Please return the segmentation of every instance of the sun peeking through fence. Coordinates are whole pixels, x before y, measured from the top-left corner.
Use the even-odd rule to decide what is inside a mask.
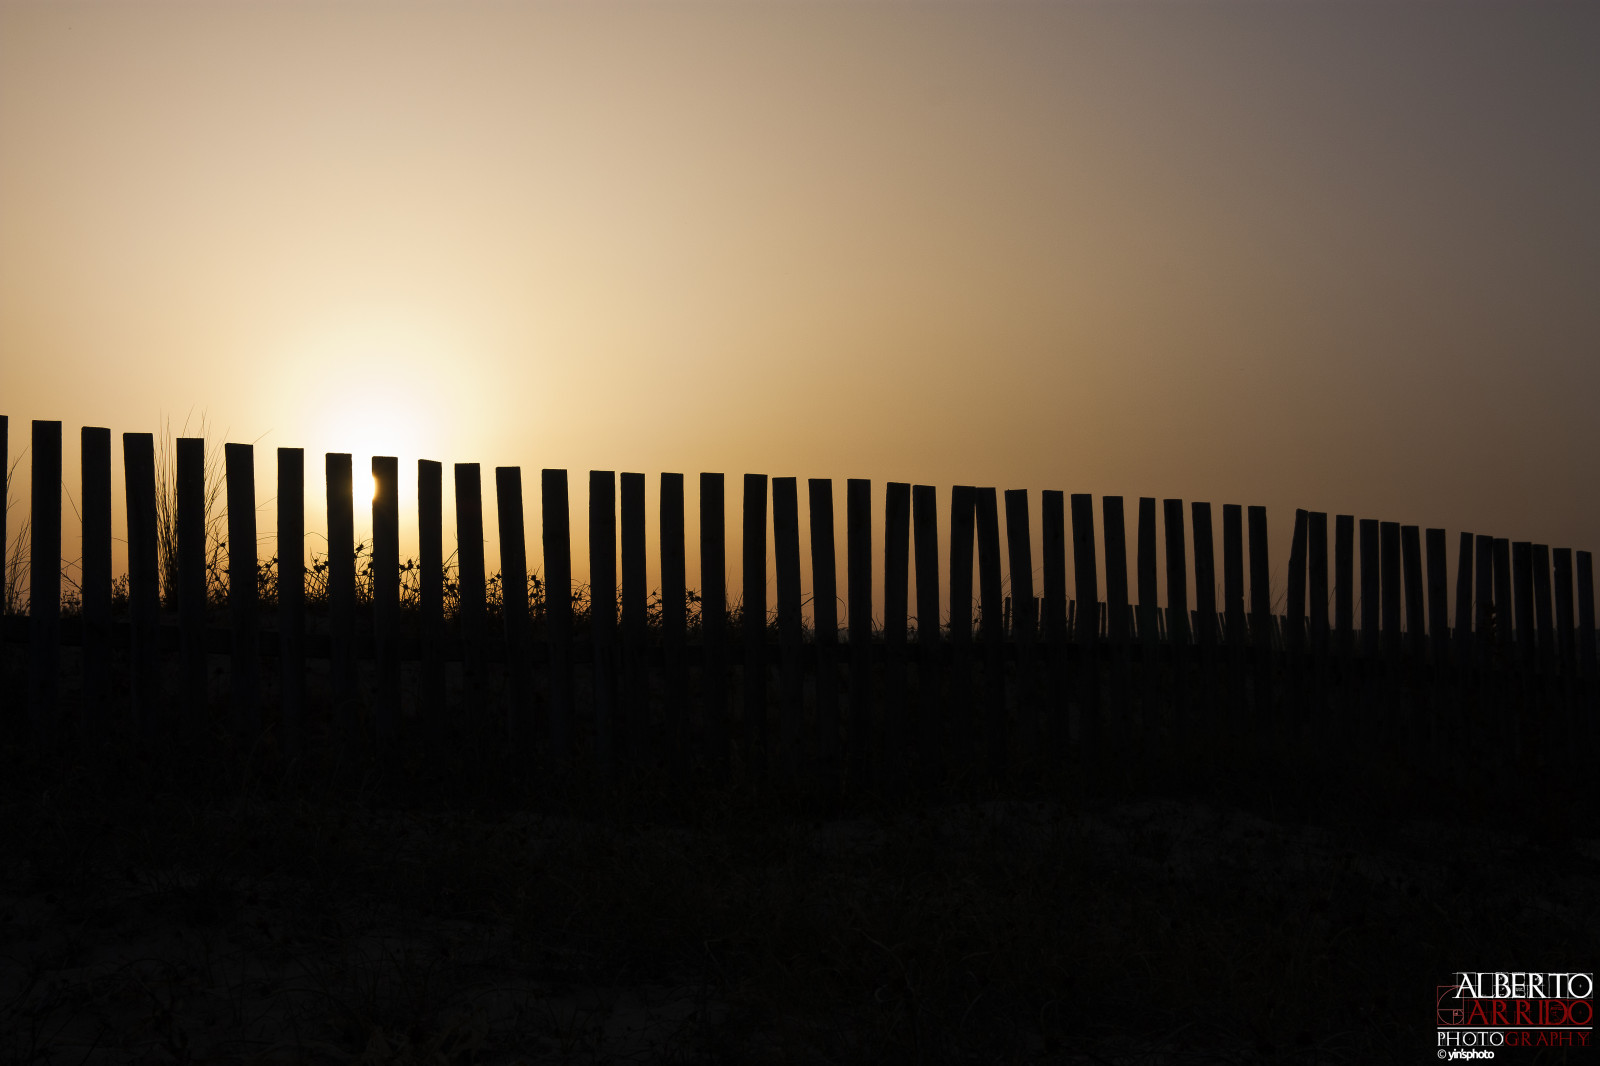
[[[303,450],[277,449],[277,553],[258,558],[253,446],[182,437],[158,451],[152,434],[123,434],[128,573],[112,578],[111,431],[82,429],[82,579],[62,610],[60,422],[33,422],[27,616],[7,612],[0,697],[8,735],[50,745],[121,735],[152,743],[224,733],[237,739],[267,737],[288,756],[328,743],[444,742],[474,728],[549,766],[582,760],[606,777],[643,770],[893,782],[967,772],[1009,773],[1022,764],[1221,735],[1363,737],[1460,751],[1555,750],[1591,733],[1598,691],[1591,552],[1459,533],[1452,618],[1444,530],[1295,511],[1282,614],[1270,602],[1265,508],[1163,500],[1165,544],[1157,543],[1157,500],[1142,497],[1130,517],[1121,497],[1041,492],[1037,514],[1027,491],[846,481],[843,575],[834,540],[835,485],[808,480],[811,589],[802,588],[799,479],[745,474],[736,506],[744,560],[737,590],[724,587],[726,490],[723,474],[699,474],[701,589],[688,588],[683,474],[663,473],[655,487],[659,542],[646,545],[646,476],[592,470],[584,486],[590,582],[574,587],[568,472],[493,470],[500,558],[484,558],[484,473],[477,464],[454,464],[455,530],[443,528],[443,464],[417,463],[418,557],[399,557],[399,462],[372,458],[371,540],[355,538],[357,468],[351,454],[325,455],[327,552],[306,555]],[[528,567],[523,493],[539,492],[543,575]],[[944,624],[918,624],[908,611],[913,582],[918,604],[951,604]],[[15,606],[20,553],[7,547],[0,596]],[[646,588],[646,561],[658,557],[662,582]],[[938,544],[940,506],[948,507],[949,545]],[[1033,522],[1040,524],[1042,560],[1032,558]],[[1158,568],[1165,567],[1167,603],[1158,604]],[[883,529],[883,557],[873,555],[873,529]]]

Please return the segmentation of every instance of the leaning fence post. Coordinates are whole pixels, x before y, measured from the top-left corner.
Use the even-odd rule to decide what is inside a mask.
[[[1092,494],[1077,493],[1071,495],[1071,525],[1075,595],[1079,608],[1073,639],[1076,645],[1079,716],[1079,740],[1092,745],[1101,738],[1100,681],[1100,634],[1096,607],[1099,597]],[[1115,498],[1117,540],[1114,547],[1109,522],[1111,497],[1106,497],[1107,634],[1121,651],[1126,641],[1127,587],[1122,526],[1121,497]],[[1070,733],[1070,723],[1063,713],[1059,724],[1064,740]],[[1064,617],[1067,608],[1063,574],[1060,613]],[[1058,652],[1064,660],[1067,650],[1063,648]]]
[[[1273,646],[1267,513],[1264,506],[1248,505],[1246,513],[1249,539],[1250,589],[1251,610],[1250,627],[1255,651],[1255,704],[1258,725],[1270,723],[1274,729],[1276,722],[1269,717],[1274,703],[1272,695],[1272,666]]]
[[[1033,666],[1035,647],[1035,621],[1029,506],[1027,490],[1004,490],[1006,514],[1009,573],[1014,608],[1012,642],[1016,655],[1015,694],[1016,712],[1014,750],[1027,755],[1030,761],[1037,751],[1039,735],[1039,710]]]

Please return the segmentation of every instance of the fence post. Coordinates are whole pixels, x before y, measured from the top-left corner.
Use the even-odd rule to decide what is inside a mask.
[[[1251,614],[1249,623],[1255,652],[1255,704],[1257,726],[1265,725],[1275,731],[1277,723],[1273,715],[1272,672],[1273,640],[1267,514],[1264,506],[1249,505],[1246,513],[1249,537],[1250,587]]]
[[[1577,635],[1580,661],[1589,702],[1585,728],[1591,741],[1594,737],[1596,705],[1600,703],[1600,679],[1597,675],[1596,633],[1592,553],[1588,551],[1576,551],[1578,616]]]
[[[1009,571],[1013,605],[1012,640],[1016,658],[1015,691],[1016,716],[1013,749],[1031,761],[1038,751],[1040,710],[1034,667],[1036,643],[1033,574],[1028,493],[1025,489],[1005,490],[1004,496],[1006,512]],[[1084,606],[1092,618],[1092,603]]]
[[[590,631],[591,637],[596,766],[601,780],[609,783],[613,778],[616,741],[615,716],[617,689],[617,574],[616,483],[614,471],[591,471],[589,477]]]
[[[1146,729],[1153,729],[1167,717],[1165,708],[1157,706],[1165,694],[1159,694],[1159,626],[1158,619],[1156,502],[1154,498],[1140,497],[1139,504],[1136,555],[1138,598],[1137,621],[1142,653],[1141,678],[1142,700]]]
[[[565,768],[573,756],[572,590],[568,477],[565,469],[545,469],[541,471],[542,545],[544,558],[546,619],[549,645],[549,740],[552,758],[557,767]],[[520,474],[516,471],[509,476],[516,486],[517,510],[517,541],[521,542]],[[510,580],[510,575],[503,574],[503,583]],[[502,543],[505,536],[502,518]],[[526,578],[521,577],[525,589]]]
[[[1523,672],[1522,684],[1526,686],[1533,669],[1535,653],[1532,553],[1531,541],[1518,541],[1511,544],[1515,637],[1518,650],[1519,669]]]
[[[1557,548],[1552,551],[1554,578],[1554,598],[1558,644],[1558,668],[1565,688],[1569,694],[1573,691],[1576,663],[1574,618],[1572,548]]]
[[[726,691],[725,626],[727,609],[726,588],[724,478],[722,474],[702,472],[700,476],[700,521],[702,586],[701,605],[701,635],[703,648],[704,738],[709,776],[720,783],[727,778],[729,754],[729,729]]]
[[[682,473],[661,473],[659,519],[662,581],[661,610],[664,692],[664,722],[668,769],[672,776],[686,776],[692,764],[689,729],[688,674],[684,655],[687,601],[684,519],[684,479]]]
[[[351,453],[327,453],[325,457],[325,475],[328,530],[328,594],[331,662],[330,669],[337,730],[345,744],[359,744],[358,717],[359,688],[355,656],[355,557],[353,522],[353,480]]]
[[[1166,498],[1163,502],[1168,592],[1168,634],[1171,647],[1172,674],[1174,685],[1174,708],[1176,729],[1192,734],[1195,724],[1191,719],[1188,670],[1190,634],[1190,621],[1187,592],[1187,555],[1182,500]]]
[[[371,460],[371,472],[377,488],[372,503],[373,541],[372,574],[374,653],[376,672],[375,732],[379,743],[387,745],[398,741],[400,723],[400,661],[398,643],[399,572],[398,545],[398,459],[391,456],[374,456]]]
[[[257,568],[253,445],[230,443],[224,444],[228,509],[228,556],[229,600],[232,643],[231,654],[233,727],[240,733],[236,741],[243,752],[250,752],[261,736],[261,718],[259,700],[259,644],[257,606]],[[126,434],[125,450],[129,449],[128,439],[136,435]]]
[[[1329,621],[1328,612],[1329,590],[1328,551],[1328,515],[1324,512],[1313,512],[1308,515],[1308,596],[1310,641],[1312,652],[1316,656],[1319,673],[1324,668],[1329,650]]]
[[[1458,570],[1456,586],[1456,597],[1453,668],[1459,673],[1466,669],[1470,661],[1472,641],[1472,616],[1473,598],[1472,592],[1474,536],[1468,532],[1461,532],[1458,554]]]
[[[1482,669],[1488,664],[1493,642],[1493,615],[1496,595],[1493,570],[1494,538],[1486,535],[1476,535],[1475,540],[1475,586],[1476,594],[1474,616],[1475,623],[1474,659]]]
[[[950,546],[949,555],[951,680],[946,729],[937,759],[953,775],[962,776],[970,772],[972,755],[978,742],[972,695],[973,560],[975,529],[975,488],[957,484],[951,490]]]
[[[97,746],[107,742],[110,723],[106,714],[111,698],[110,668],[111,650],[111,440],[109,428],[84,427],[81,431],[82,523],[82,566],[81,605],[84,682],[83,716],[80,725],[83,742]]]
[[[1538,670],[1541,676],[1540,685],[1546,685],[1556,663],[1555,646],[1555,628],[1551,589],[1550,548],[1543,544],[1533,544],[1532,549],[1532,574],[1533,578]]]
[[[536,751],[535,722],[532,711],[533,691],[525,517],[519,466],[495,467],[497,525],[500,544],[500,586],[508,700],[502,736],[508,736],[511,752],[525,760]],[[561,471],[559,514],[552,514],[550,471],[544,472],[544,546],[546,569],[545,597],[551,647],[549,659],[551,702],[550,721],[551,761],[554,768],[563,768],[568,754],[565,727],[570,689],[569,626],[570,612],[570,580],[558,582],[551,554],[559,550],[563,564],[567,560],[565,472]],[[552,546],[552,526],[558,524],[559,549]]]
[[[1427,618],[1424,591],[1425,580],[1423,570],[1419,527],[1415,525],[1401,525],[1402,565],[1404,574],[1406,651],[1412,658],[1414,664],[1425,661],[1427,644],[1426,623]]]
[[[1041,494],[1042,570],[1041,624],[1048,660],[1044,720],[1050,758],[1055,769],[1063,766],[1069,750],[1072,733],[1072,716],[1068,693],[1068,645],[1074,635],[1068,630],[1067,559],[1067,496],[1061,490],[1043,490]],[[1078,531],[1079,524],[1088,521],[1089,551],[1093,551],[1092,497],[1086,497],[1083,505],[1078,502],[1078,493],[1072,499],[1074,559],[1083,552]],[[1079,678],[1098,673],[1097,659],[1080,660]],[[1080,599],[1086,594],[1079,588]]]
[[[1306,645],[1306,629],[1307,547],[1309,515],[1305,509],[1296,509],[1288,565],[1288,577],[1285,598],[1287,649],[1294,674],[1298,672]]]
[[[283,749],[286,760],[296,759],[302,752],[306,691],[305,652],[304,449],[280,447],[277,451],[277,516],[278,542],[277,587],[280,651],[280,702]]]
[[[926,784],[935,781],[942,770],[944,719],[941,696],[941,631],[940,558],[937,529],[937,489],[931,485],[917,485],[912,487],[912,509],[917,601],[917,636],[919,648],[918,677],[918,714],[910,729],[910,748],[918,760],[921,781]]]
[[[847,479],[847,587],[851,665],[849,709],[849,778],[857,789],[866,783],[872,762],[870,740],[873,729],[871,664],[872,654],[871,482],[867,479]]]
[[[1078,741],[1094,745],[1102,739],[1102,717],[1100,693],[1100,631],[1098,615],[1099,597],[1092,494],[1078,493],[1070,495],[1074,586],[1078,610],[1070,638],[1076,643],[1078,715]],[[1115,498],[1117,555],[1113,555],[1110,496],[1106,498],[1107,600],[1107,632],[1114,641],[1126,641],[1127,586],[1125,565],[1120,554],[1123,550],[1121,498]],[[1057,655],[1065,672],[1067,603],[1064,566],[1058,611],[1061,630]],[[1064,706],[1060,708],[1058,756],[1063,754],[1072,729]],[[1056,554],[1056,549],[1046,545],[1047,560]]]
[[[772,480],[774,549],[777,581],[777,619],[780,647],[780,725],[781,765],[788,783],[794,784],[800,763],[800,722],[803,704],[801,597],[797,481],[792,477],[779,477]]]
[[[988,767],[991,776],[997,779],[1006,771],[1008,738],[1005,675],[1006,670],[1003,625],[997,494],[992,486],[975,490],[976,526],[978,548],[980,633],[985,655],[985,708]]]
[[[436,753],[443,735],[445,690],[443,587],[444,575],[442,513],[442,462],[420,459],[417,466],[419,551],[418,566],[418,592],[421,692],[418,726],[428,753]]]
[[[1124,501],[1121,496],[1104,496],[1102,500],[1102,517],[1106,555],[1107,634],[1112,646],[1113,657],[1111,702],[1116,721],[1107,730],[1098,715],[1092,720],[1086,717],[1082,723],[1086,743],[1108,735],[1124,743],[1132,734],[1129,665],[1129,658],[1132,623],[1128,586]]]
[[[7,594],[8,580],[14,580],[14,574],[8,577],[7,568],[9,545],[5,504],[9,503],[9,476],[11,469],[8,447],[8,416],[0,414],[0,494],[7,498],[0,501],[0,627],[5,625],[6,605],[10,602]],[[9,673],[5,668],[4,642],[0,639],[0,732],[13,733],[12,711],[9,695],[11,687]]]
[[[179,438],[175,441],[176,521],[178,576],[177,594],[180,631],[183,725],[177,740],[187,745],[201,742],[209,728],[207,610],[207,529],[205,471],[205,441],[201,438]]]
[[[1212,513],[1210,502],[1191,502],[1190,514],[1193,533],[1195,570],[1197,631],[1195,635],[1198,651],[1201,699],[1205,730],[1209,736],[1213,730],[1218,703],[1217,678],[1219,632]]]
[[[816,650],[815,698],[817,722],[817,767],[824,787],[836,786],[840,768],[839,755],[841,744],[837,678],[837,639],[838,627],[836,557],[832,488],[830,479],[808,479],[809,524],[813,578],[813,627]]]
[[[29,704],[33,738],[43,748],[53,747],[64,735],[59,718],[58,692],[61,583],[61,422],[32,420],[30,571],[29,597],[30,637]]]
[[[643,757],[654,750],[650,740],[648,705],[648,669],[645,640],[647,604],[645,518],[645,481],[643,473],[625,472],[621,474],[621,628],[623,667],[623,691],[616,713],[616,754],[626,772],[636,771]]]
[[[487,691],[486,664],[487,618],[486,595],[486,574],[480,465],[476,463],[455,463],[453,469],[456,511],[458,575],[457,579],[459,631],[462,644],[463,702],[456,728],[465,736],[483,725],[481,714]]]
[[[1340,671],[1348,670],[1348,661],[1354,650],[1354,539],[1355,521],[1353,515],[1337,515],[1335,519],[1335,543],[1334,564],[1336,653],[1345,664]]]
[[[884,620],[883,624],[885,689],[881,744],[881,767],[884,783],[896,787],[903,786],[908,757],[908,738],[906,698],[907,666],[907,636],[909,583],[910,484],[889,481],[886,486],[884,578]]]
[[[1379,523],[1380,537],[1380,578],[1382,585],[1382,625],[1385,655],[1391,664],[1390,672],[1393,677],[1394,664],[1402,650],[1403,642],[1401,624],[1402,617],[1401,528],[1399,523],[1385,521]]]
[[[745,474],[743,480],[743,571],[741,615],[744,641],[743,686],[743,770],[754,783],[765,780],[769,753],[767,749],[766,646],[767,598],[766,574],[767,476],[758,474]]]
[[[1382,606],[1381,577],[1380,522],[1375,519],[1360,519],[1361,608],[1361,651],[1364,657],[1375,661],[1381,650],[1383,628],[1381,621]]]

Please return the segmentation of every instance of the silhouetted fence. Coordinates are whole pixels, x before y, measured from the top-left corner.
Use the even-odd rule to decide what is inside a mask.
[[[1222,506],[1220,603],[1211,504],[1164,500],[1165,553],[1158,553],[1155,499],[1139,499],[1130,589],[1123,498],[1102,498],[1098,535],[1091,495],[1041,494],[1042,584],[1035,595],[1028,492],[1004,492],[1007,540],[1000,544],[996,489],[957,485],[949,493],[951,544],[940,553],[934,486],[885,485],[882,629],[873,630],[872,484],[852,478],[845,487],[847,621],[838,627],[832,482],[808,481],[813,622],[803,625],[797,478],[743,477],[741,605],[730,611],[724,581],[724,475],[700,474],[700,594],[686,588],[683,474],[660,475],[660,590],[646,589],[645,475],[594,471],[588,481],[590,584],[585,602],[573,596],[567,471],[541,471],[543,583],[527,572],[520,468],[494,470],[500,549],[498,596],[488,596],[479,466],[455,464],[457,578],[446,609],[441,463],[418,462],[420,561],[406,572],[415,592],[402,611],[397,460],[375,456],[371,563],[357,575],[350,454],[326,455],[328,558],[310,574],[322,593],[308,606],[302,449],[278,448],[276,575],[265,581],[257,554],[252,446],[227,444],[226,611],[209,602],[204,441],[176,440],[175,566],[162,605],[153,435],[123,434],[129,564],[124,593],[111,579],[111,436],[105,428],[82,429],[82,583],[76,616],[61,617],[61,423],[32,422],[32,543],[28,615],[4,618],[6,729],[41,743],[134,733],[157,745],[225,732],[298,753],[353,737],[385,745],[413,736],[432,744],[474,730],[542,764],[587,762],[605,776],[645,769],[762,778],[773,772],[896,782],[1166,746],[1285,740],[1395,745],[1444,757],[1560,757],[1592,739],[1598,684],[1591,553],[1460,533],[1453,617],[1449,614],[1445,531],[1335,515],[1296,510],[1282,615],[1272,612],[1265,508]],[[946,582],[950,613],[943,626],[908,617],[909,581],[914,572],[918,604],[938,604]],[[769,612],[767,521],[770,492],[777,580]],[[1156,573],[1164,554],[1169,603],[1157,605]],[[1002,595],[1001,550],[1009,559],[1011,596]],[[1068,540],[1078,599],[1067,596]],[[1192,562],[1197,601],[1186,602]]]

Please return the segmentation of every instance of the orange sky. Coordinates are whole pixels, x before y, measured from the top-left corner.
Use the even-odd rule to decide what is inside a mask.
[[[233,441],[256,441],[260,496],[270,498],[277,445],[308,449],[308,499],[321,500],[321,453],[397,454],[413,479],[416,458],[523,466],[533,565],[538,566],[538,468],[569,467],[578,516],[590,467],[648,473],[652,556],[658,472],[685,472],[692,520],[698,471],[728,474],[730,594],[737,596],[740,474],[835,478],[842,550],[843,478],[871,477],[879,521],[885,480],[937,484],[945,520],[952,483],[1033,489],[1036,555],[1039,489],[1170,498],[1268,505],[1280,574],[1295,506],[1437,527],[1581,548],[1600,548],[1594,412],[1600,389],[1600,75],[1596,5],[1277,3],[555,5],[462,3],[274,4],[19,3],[0,1],[0,412],[11,416],[10,460],[22,453],[33,417],[64,421],[67,495],[76,496],[79,426],[146,432],[202,412]],[[402,550],[415,550],[414,480],[403,489]],[[263,555],[272,553],[272,508],[262,511]],[[26,461],[12,493],[27,508]]]

